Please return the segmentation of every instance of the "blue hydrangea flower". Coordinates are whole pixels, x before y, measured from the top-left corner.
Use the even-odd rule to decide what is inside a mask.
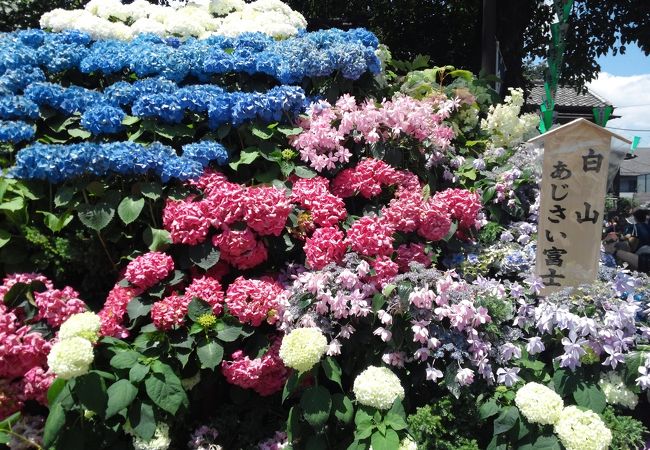
[[[228,153],[224,146],[217,142],[213,141],[201,141],[197,143],[188,144],[182,147],[183,153],[183,157],[199,162],[204,167],[208,165],[211,161],[215,161],[220,165],[224,165],[228,160]]]
[[[18,143],[24,141],[29,141],[33,139],[35,134],[35,128],[33,125],[20,121],[0,121],[0,142]]]
[[[103,134],[113,134],[121,132],[123,129],[122,122],[126,116],[123,110],[112,106],[99,104],[99,105],[91,107],[85,110],[81,118],[81,125],[87,130],[96,135]]]
[[[150,94],[141,97],[135,101],[132,107],[132,114],[138,117],[153,118],[157,118],[166,123],[180,123],[184,117],[184,110],[175,96],[167,94]]]
[[[37,119],[39,116],[39,109],[37,104],[27,98],[20,96],[6,96],[0,98],[0,119],[8,120],[17,119]]]

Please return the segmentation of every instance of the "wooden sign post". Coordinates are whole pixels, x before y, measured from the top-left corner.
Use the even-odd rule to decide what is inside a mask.
[[[603,227],[605,201],[610,149],[613,138],[629,143],[630,141],[584,119],[578,119],[532,139],[528,142],[544,141],[544,150],[538,230],[538,238],[535,273],[542,278],[545,286],[541,295],[546,295],[563,288],[593,282],[597,276],[600,253],[600,245]]]

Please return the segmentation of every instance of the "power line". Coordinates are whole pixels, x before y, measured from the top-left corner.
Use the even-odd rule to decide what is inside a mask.
[[[649,132],[650,132],[650,129],[636,129],[622,128],[616,127],[608,126],[605,128],[611,129],[627,131]]]
[[[614,106],[615,109],[629,108],[640,107],[646,107],[650,106],[650,104],[637,104],[639,105],[634,105],[618,106]]]

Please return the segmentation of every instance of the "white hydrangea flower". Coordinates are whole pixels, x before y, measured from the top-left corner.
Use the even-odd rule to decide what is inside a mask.
[[[235,11],[241,11],[245,7],[246,3],[242,0],[211,0],[209,7],[210,12],[219,16],[223,16]]]
[[[521,108],[524,103],[523,90],[510,88],[510,95],[505,97],[504,103],[490,106],[487,118],[481,121],[481,128],[490,133],[493,147],[513,147],[529,139],[537,134],[536,127],[539,122],[538,116],[533,113],[525,114],[520,117]]]
[[[328,341],[319,328],[298,328],[293,330],[283,338],[280,349],[279,355],[286,366],[302,372],[310,370],[314,365],[318,363],[328,348]]]
[[[55,373],[58,377],[65,379],[70,379],[87,373],[93,360],[93,348],[91,342],[86,339],[79,337],[73,337],[58,342],[53,345],[47,358],[48,365],[51,371]]]
[[[353,391],[357,400],[361,404],[383,410],[390,409],[396,399],[403,399],[405,394],[398,377],[392,371],[385,367],[370,366],[356,377],[353,386]]]
[[[171,442],[171,439],[169,435],[169,425],[162,423],[164,424],[159,424],[151,440],[145,441],[136,436],[133,439],[133,446],[135,450],[166,450],[169,446]]]
[[[525,385],[518,390],[515,397],[515,403],[524,417],[531,423],[548,424],[554,424],[560,419],[564,406],[563,401],[559,395],[549,388],[538,383],[531,382]]]
[[[555,425],[554,429],[564,447],[568,450],[604,450],[608,448],[612,439],[611,431],[606,427],[600,416],[592,411],[582,411],[575,406],[567,406],[562,412],[561,418]]]
[[[101,323],[99,316],[97,314],[88,311],[88,312],[75,314],[69,317],[61,326],[59,332],[59,338],[62,340],[69,339],[73,337],[80,337],[86,339],[92,343],[94,343],[98,340]]]
[[[402,440],[398,449],[399,450],[417,450],[417,446],[416,442],[412,440],[408,435],[407,437],[406,437]]]
[[[599,385],[605,396],[607,403],[612,404],[620,405],[630,409],[636,408],[638,401],[638,397],[635,393],[628,389],[620,375],[613,371],[611,371],[604,375],[603,375],[599,381]]]

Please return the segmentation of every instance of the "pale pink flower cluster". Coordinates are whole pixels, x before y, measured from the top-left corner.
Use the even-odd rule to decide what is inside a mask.
[[[153,304],[150,312],[153,324],[160,330],[165,331],[169,330],[175,327],[180,326],[184,323],[184,319],[188,309],[189,301],[187,297],[174,294],[172,294]]]
[[[168,276],[170,272],[174,270],[174,263],[172,258],[164,253],[160,252],[150,252],[137,257],[127,265],[124,275],[124,278],[132,285],[142,290],[148,289]]]
[[[271,395],[281,390],[289,374],[289,370],[284,365],[279,355],[279,351],[281,340],[276,338],[273,343],[265,354],[259,358],[250,359],[241,349],[232,354],[232,361],[223,361],[221,367],[222,373],[228,382],[245,389],[252,389],[259,394],[263,396]]]
[[[213,227],[218,233],[212,237],[212,244],[220,249],[222,260],[241,270],[249,269],[263,263],[268,257],[267,249],[260,236],[279,236],[284,229],[289,215],[293,208],[292,202],[284,190],[274,187],[266,186],[248,187],[229,182],[225,176],[219,172],[208,170],[197,180],[191,181],[187,184],[199,189],[204,193],[202,197],[191,195],[180,201],[168,200],[163,215],[164,226],[170,233],[172,242],[194,245],[204,242]]]
[[[242,323],[250,324],[254,326],[259,326],[265,321],[272,324],[276,322],[277,318],[277,310],[281,301],[280,297],[284,294],[283,288],[269,277],[264,277],[260,279],[247,279],[241,276],[231,283],[226,292],[225,302],[228,307],[229,312],[234,316]]]
[[[395,140],[407,136],[435,149],[446,149],[454,137],[454,130],[443,123],[458,106],[459,102],[455,100],[447,100],[443,97],[432,97],[420,100],[407,96],[398,94],[391,100],[384,100],[378,104],[371,99],[359,105],[354,97],[346,93],[332,106],[326,102],[320,102],[311,106],[306,117],[298,124],[303,128],[303,132],[291,138],[291,144],[300,151],[301,159],[319,172],[325,169],[331,170],[350,161],[351,153],[345,145],[350,141],[357,143],[374,144],[381,141]]]

